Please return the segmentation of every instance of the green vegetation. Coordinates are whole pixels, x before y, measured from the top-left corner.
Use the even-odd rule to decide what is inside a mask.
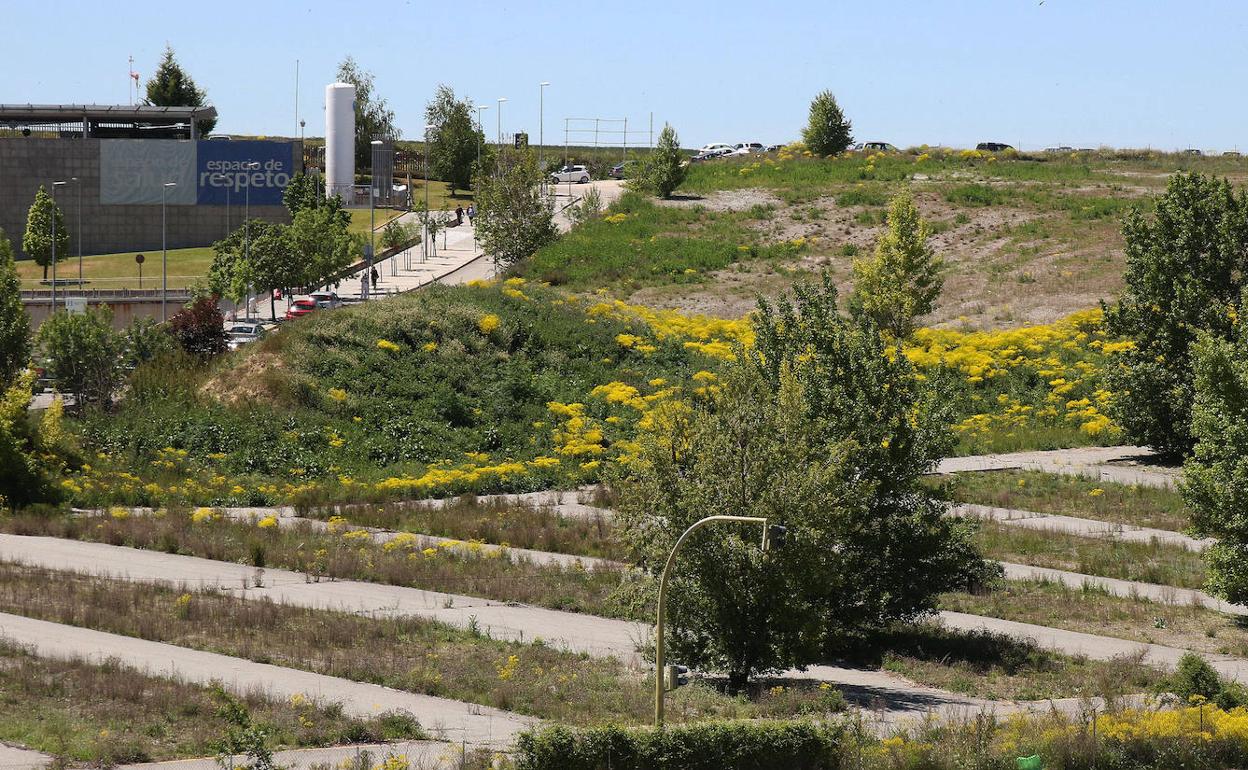
[[[1151,221],[1138,212],[1129,217],[1124,228],[1127,258],[1126,288],[1116,305],[1106,308],[1106,325],[1111,334],[1130,340],[1134,344],[1118,353],[1119,366],[1109,369],[1109,388],[1118,393],[1114,413],[1130,441],[1151,447],[1172,460],[1189,455],[1196,440],[1191,431],[1195,381],[1191,348],[1201,331],[1223,337],[1231,335],[1238,315],[1237,305],[1244,285],[1243,264],[1248,242],[1248,195],[1235,191],[1228,181],[1192,174],[1173,175]]]
[[[372,140],[393,140],[398,138],[399,132],[395,123],[395,114],[388,106],[386,100],[376,94],[374,75],[361,67],[350,54],[338,65],[335,81],[355,85],[354,113],[355,135],[354,145],[355,165],[356,169],[372,169]]]
[[[28,213],[26,228],[22,242],[22,251],[43,269],[43,280],[48,280],[48,269],[54,261],[60,262],[69,256],[69,234],[65,226],[63,213],[45,187],[40,185]]]
[[[30,361],[31,346],[30,333],[30,318],[21,300],[20,291],[20,281],[15,268],[12,246],[4,231],[0,228],[0,385],[8,385]]]
[[[608,287],[627,292],[649,284],[696,283],[707,273],[747,259],[789,258],[802,252],[806,242],[787,242],[766,246],[748,226],[751,215],[747,212],[728,214],[712,213],[700,207],[673,207],[660,205],[634,192],[627,192],[608,208],[609,215],[586,223],[542,249],[516,267],[518,275],[579,291]]]
[[[62,468],[60,457],[65,440],[61,423],[62,405],[58,399],[46,410],[37,425],[28,410],[36,374],[28,369],[0,391],[0,512],[43,502],[57,502],[60,496],[54,485],[54,474]]]
[[[1028,529],[984,521],[980,526],[978,540],[985,556],[996,560],[1076,572],[1083,574],[1195,589],[1201,589],[1206,583],[1206,571],[1201,555],[1183,548],[1155,543],[1145,543],[1079,536],[1050,531]]]
[[[480,170],[474,182],[474,198],[476,209],[475,232],[483,252],[491,256],[498,267],[505,268],[517,264],[556,239],[557,231],[553,220],[554,206],[553,196],[545,191],[541,184],[543,176],[531,151],[502,148],[490,173]]]
[[[103,404],[109,402],[122,377],[120,362],[124,337],[113,329],[111,308],[93,308],[82,314],[57,312],[40,326],[37,336],[38,345],[48,376],[54,379],[62,392],[73,394],[77,404]]]
[[[1049,514],[1064,515],[1137,526],[1181,532],[1190,525],[1190,512],[1177,491],[1153,487],[1119,484],[1074,476],[1044,473],[1036,471],[995,471],[978,473],[965,473],[943,479],[939,482],[947,487],[946,494],[951,500]]]
[[[113,290],[118,289],[159,289],[161,284],[161,249],[134,251],[100,255],[83,256],[83,275],[87,289]],[[200,247],[168,250],[168,284],[171,289],[184,289],[206,276],[213,259],[212,247]],[[39,264],[30,260],[17,261],[17,270],[25,289],[47,288],[39,284],[41,273]],[[74,257],[72,265],[66,266],[57,279],[78,278],[77,258]],[[139,267],[134,260],[138,253],[144,254],[146,260],[142,268],[142,282],[139,281]]]
[[[167,44],[160,63],[155,72],[145,85],[146,104],[155,106],[196,107],[205,106],[208,96],[206,90],[199,88],[189,74],[185,72],[177,61],[172,47]],[[217,117],[196,121],[196,129],[199,136],[206,137],[212,132],[217,122]]]
[[[816,95],[810,105],[807,126],[801,131],[804,145],[813,153],[820,156],[834,156],[845,151],[853,141],[851,123],[845,116],[831,91],[825,90]]]
[[[1195,534],[1217,538],[1217,542],[1206,552],[1210,575],[1210,590],[1229,601],[1241,603],[1248,599],[1248,569],[1243,558],[1248,545],[1248,514],[1244,509],[1245,496],[1248,492],[1248,475],[1243,452],[1248,446],[1248,357],[1248,337],[1241,322],[1236,318],[1233,341],[1202,334],[1194,350],[1195,403],[1192,412],[1192,436],[1197,441],[1194,453],[1185,466],[1183,496],[1192,511],[1192,528]]]
[[[678,136],[670,125],[665,124],[659,135],[655,149],[642,161],[639,169],[630,183],[635,189],[650,191],[662,198],[670,198],[673,191],[681,185],[687,175],[687,160],[680,148]]]
[[[850,312],[866,319],[897,340],[907,339],[914,333],[918,317],[931,313],[943,286],[943,278],[939,275],[944,265],[929,243],[930,229],[927,222],[920,218],[911,195],[903,191],[891,201],[887,221],[887,231],[878,238],[873,256],[869,259],[855,260],[853,264],[854,289],[849,299]]]
[[[212,756],[224,726],[215,716],[221,699],[212,689],[125,667],[113,661],[97,664],[81,660],[55,660],[39,657],[7,642],[0,642],[0,739],[48,753],[65,762],[107,766],[119,764]],[[425,737],[418,724],[409,715],[393,713],[366,720],[344,717],[339,705],[318,703],[305,699],[298,703],[279,701],[255,691],[240,699],[256,724],[268,733],[270,748],[306,747]]]
[[[426,106],[425,115],[426,124],[434,127],[430,131],[429,158],[432,176],[446,182],[449,191],[453,196],[457,189],[469,189],[479,154],[485,143],[483,132],[474,123],[472,112],[474,108],[471,99],[457,99],[452,88],[444,84],[438,87],[434,97]],[[482,168],[489,165],[483,157]]]

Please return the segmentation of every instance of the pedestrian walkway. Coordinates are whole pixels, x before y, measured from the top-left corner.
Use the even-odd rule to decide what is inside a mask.
[[[1099,520],[974,504],[961,503],[953,505],[949,513],[953,515],[993,520],[1004,524],[1042,531],[1058,532],[1082,536],[1145,543],[1155,542],[1201,553],[1216,541],[1210,538],[1198,539],[1178,532]]]
[[[935,473],[948,474],[972,471],[1007,470],[1032,470],[1055,474],[1071,475],[1116,483],[1165,488],[1173,488],[1182,474],[1180,469],[1149,464],[1154,458],[1152,451],[1144,447],[1128,446],[1090,447],[944,458],[938,463]]]
[[[60,659],[81,658],[97,665],[112,660],[133,668],[203,685],[219,682],[240,696],[257,690],[286,700],[298,694],[321,703],[340,703],[344,714],[356,717],[373,717],[389,711],[404,711],[413,715],[428,732],[444,740],[465,741],[473,745],[508,746],[518,732],[536,724],[538,720],[488,707],[430,696],[278,666],[173,645],[8,614],[0,612],[0,631],[7,640],[30,648],[36,655]]]
[[[53,762],[53,757],[34,750],[0,744],[0,770],[38,770],[50,766]]]

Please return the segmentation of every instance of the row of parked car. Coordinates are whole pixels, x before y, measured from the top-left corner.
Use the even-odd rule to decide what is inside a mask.
[[[759,153],[778,151],[783,145],[764,145],[758,142],[740,142],[735,144],[719,143],[713,143],[703,146],[692,156],[691,161],[699,162],[715,158],[735,156],[742,156]]]
[[[322,309],[334,309],[344,304],[335,291],[322,290],[293,298],[284,316],[284,320],[292,320]],[[246,344],[263,338],[267,331],[263,323],[251,320],[230,322],[226,327],[229,349],[234,350]],[[280,298],[280,294],[275,292],[275,298]]]

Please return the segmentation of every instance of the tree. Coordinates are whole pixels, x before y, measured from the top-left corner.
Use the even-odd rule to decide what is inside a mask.
[[[824,90],[815,97],[810,106],[808,124],[802,131],[803,140],[812,153],[822,156],[831,156],[844,152],[853,141],[851,123],[845,116],[831,91]]]
[[[363,255],[364,250],[361,238],[352,236],[348,229],[349,215],[341,206],[340,200],[336,197],[320,207],[299,211],[288,229],[288,243],[294,263],[301,272],[301,280],[292,285],[316,286],[331,279]]]
[[[1194,440],[1191,430],[1194,381],[1191,348],[1200,331],[1227,338],[1231,333],[1248,263],[1248,197],[1235,191],[1229,182],[1197,174],[1176,174],[1170,178],[1166,192],[1157,200],[1155,216],[1148,218],[1137,209],[1129,214],[1123,227],[1127,263],[1125,286],[1116,304],[1104,307],[1108,334],[1132,341],[1132,347],[1116,355],[1116,366],[1106,367],[1108,387],[1114,393],[1113,414],[1131,441],[1151,447],[1168,459],[1177,459],[1190,453]]]
[[[471,185],[478,149],[484,142],[483,134],[474,124],[472,117],[473,103],[468,99],[458,100],[450,86],[440,85],[432,101],[427,104],[425,114],[427,124],[435,127],[430,130],[428,152],[432,176],[448,183],[452,196],[459,189],[468,189]]]
[[[4,232],[0,228],[0,388],[12,382],[30,360],[30,320],[21,299],[20,280],[17,274],[11,244]]]
[[[910,194],[902,191],[891,202],[887,221],[888,229],[877,241],[873,257],[853,262],[854,287],[850,299],[851,312],[871,321],[898,340],[908,338],[914,331],[916,318],[931,312],[943,286],[943,279],[940,274],[943,264],[928,242],[930,229],[926,221],[921,218]]]
[[[39,347],[47,362],[47,372],[55,381],[59,390],[73,394],[78,405],[109,402],[120,380],[121,370],[119,364],[122,352],[122,337],[112,329],[112,312],[106,308],[98,308],[79,314],[56,312],[40,326],[37,335]]]
[[[169,319],[170,333],[184,352],[201,360],[205,360],[224,353],[228,347],[228,338],[224,329],[224,318],[215,300],[210,297],[201,297]]]
[[[207,102],[207,92],[199,88],[177,61],[172,47],[167,45],[158,68],[152,78],[146,84],[146,104],[158,106],[197,107],[205,106]],[[208,136],[215,127],[217,118],[198,120],[196,126],[199,136]]]
[[[166,327],[150,317],[137,316],[126,328],[123,335],[124,358],[128,369],[133,369],[172,351],[175,343]]]
[[[669,198],[672,192],[683,183],[687,174],[687,160],[680,148],[679,139],[674,129],[666,123],[660,133],[655,149],[640,162],[640,167],[631,185],[639,189],[651,191],[663,198]]]
[[[34,370],[26,370],[11,384],[0,389],[0,509],[14,509],[38,502],[55,502],[59,496],[58,490],[52,483],[50,473],[59,462],[54,455],[61,432],[59,425],[61,405],[59,399],[47,410],[37,433],[32,427],[28,411],[35,375]]]
[[[932,610],[939,592],[983,580],[993,573],[974,548],[971,524],[944,516],[945,506],[926,491],[921,479],[949,446],[947,399],[915,376],[905,357],[884,355],[888,343],[872,325],[862,326],[837,314],[835,289],[826,275],[821,286],[799,286],[775,307],[760,301],[754,351],[742,351],[721,377],[720,390],[707,401],[671,405],[653,415],[636,459],[619,482],[621,528],[639,567],[652,578],[658,574],[675,539],[694,521],[712,513],[765,516],[788,527],[787,544],[779,554],[760,554],[756,528],[731,524],[701,531],[678,558],[669,602],[673,654],[689,664],[728,671],[730,686],[739,689],[752,674],[814,663],[848,638]]]
[[[539,188],[542,179],[530,150],[514,150],[504,147],[497,160],[495,174],[479,174],[474,185],[474,200],[477,211],[475,226],[478,239],[485,253],[493,255],[497,265],[510,266],[529,256],[556,238],[557,231],[553,221],[553,199]]]
[[[300,211],[306,208],[315,208],[323,204],[326,199],[324,186],[315,175],[300,173],[294,176],[283,192],[283,202],[292,217]]]
[[[242,302],[251,289],[262,291],[298,285],[302,276],[287,238],[288,226],[257,219],[253,219],[242,224],[225,238],[213,244],[214,258],[208,272],[208,288],[210,293],[228,298],[236,302]]]
[[[22,251],[43,267],[43,280],[48,280],[48,267],[52,264],[54,252],[57,263],[68,257],[69,245],[69,234],[65,227],[63,213],[45,187],[41,185],[28,212],[27,223],[22,243]],[[55,250],[53,246],[53,221],[55,221]]]
[[[372,73],[362,69],[350,55],[338,65],[337,81],[354,85],[356,89],[355,102],[355,168],[372,168],[371,143],[374,139],[395,139],[398,135],[393,111],[388,108],[386,100],[379,97],[374,93],[374,77]]]

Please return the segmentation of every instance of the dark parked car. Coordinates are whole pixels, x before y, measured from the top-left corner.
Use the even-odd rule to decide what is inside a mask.
[[[862,149],[865,151],[873,151],[892,152],[898,150],[895,146],[886,142],[873,141],[864,143]]]
[[[614,165],[608,175],[614,179],[624,179],[635,172],[637,161],[631,160]]]
[[[982,142],[977,145],[976,149],[980,151],[989,152],[1001,152],[1015,148],[1007,144],[996,142]]]

